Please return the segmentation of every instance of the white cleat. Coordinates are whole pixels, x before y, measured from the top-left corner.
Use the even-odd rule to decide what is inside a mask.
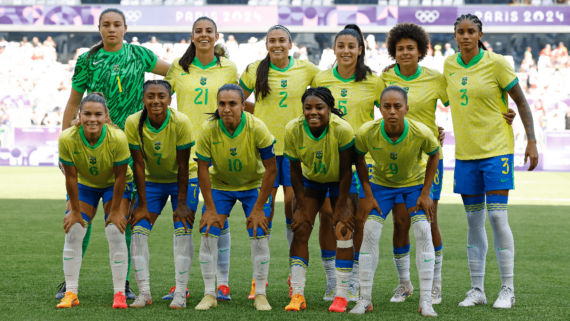
[[[498,299],[494,302],[493,308],[498,309],[509,309],[513,307],[515,302],[515,298],[513,290],[505,286],[503,286],[499,294],[499,295]]]
[[[149,305],[152,305],[152,298],[150,293],[146,292],[142,292],[136,297],[135,301],[131,304],[130,303],[130,307],[135,308],[142,308]]]
[[[370,300],[361,299],[359,300],[358,300],[354,308],[350,310],[349,314],[366,314],[364,313],[369,312],[373,311],[373,306]]]
[[[427,298],[425,299],[420,299],[419,309],[419,313],[420,313],[425,317],[437,317],[438,315],[435,311],[432,306],[431,298]]]
[[[459,303],[459,306],[464,307],[468,307],[478,305],[483,305],[487,303],[486,297],[484,293],[480,289],[476,288],[473,288],[466,293],[467,296],[465,300]]]
[[[327,283],[325,295],[323,299],[325,301],[333,301],[335,296],[336,290],[336,283]]]
[[[349,284],[348,291],[348,299],[349,303],[351,301],[355,302],[358,301],[359,297],[359,284],[355,283],[351,283],[353,284]]]
[[[431,294],[432,304],[435,305],[441,304],[442,300],[442,293],[441,284],[441,280],[434,280],[433,283]]]
[[[181,309],[186,308],[186,298],[185,293],[183,294],[184,293],[175,292],[174,295],[174,297],[170,305],[170,308],[175,309]]]
[[[413,293],[413,286],[409,282],[409,286],[405,284],[399,284],[397,288],[394,289],[395,292],[393,296],[390,300],[390,302],[404,302],[409,295],[410,297]]]

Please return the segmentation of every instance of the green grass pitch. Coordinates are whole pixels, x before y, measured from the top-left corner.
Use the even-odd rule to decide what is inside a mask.
[[[248,300],[252,273],[250,249],[243,212],[238,202],[230,218],[232,241],[230,280],[232,302],[219,302],[218,307],[206,312],[193,310],[204,294],[198,256],[200,239],[195,227],[194,232],[195,255],[190,276],[188,308],[184,310],[171,310],[161,298],[175,284],[172,242],[172,213],[169,203],[152,231],[149,241],[150,255],[151,289],[154,305],[141,309],[112,310],[112,282],[101,206],[94,221],[91,242],[82,264],[79,293],[80,306],[60,311],[54,307],[59,301],[54,298],[56,286],[64,280],[62,266],[64,194],[57,194],[50,188],[52,183],[62,192],[63,179],[55,169],[0,168],[3,185],[0,190],[0,317],[4,320],[51,320],[74,319],[97,320],[141,320],[193,318],[227,320],[273,320],[302,319],[323,320],[358,319],[407,320],[418,319],[419,284],[414,259],[411,264],[411,277],[416,291],[406,302],[398,304],[388,302],[398,281],[392,258],[392,223],[387,219],[380,243],[380,260],[375,279],[373,297],[374,311],[363,316],[328,313],[329,302],[323,302],[325,277],[320,258],[317,234],[315,230],[310,243],[310,259],[306,288],[307,309],[297,313],[283,311],[289,301],[286,281],[288,274],[288,251],[284,230],[283,203],[278,203],[271,242],[271,263],[267,293],[273,311],[264,313],[255,311],[252,300]],[[570,259],[566,252],[569,236],[568,214],[570,210],[567,194],[570,181],[568,173],[517,173],[517,191],[511,195],[521,198],[509,207],[509,220],[515,239],[515,282],[516,304],[511,310],[493,310],[492,305],[500,289],[500,276],[492,244],[492,231],[487,221],[487,233],[489,241],[485,288],[488,305],[461,309],[456,305],[463,299],[470,283],[465,246],[467,229],[465,213],[461,204],[440,204],[439,220],[444,242],[443,281],[443,303],[435,308],[441,320],[570,320],[568,268]],[[138,293],[134,274],[131,270],[131,287]],[[516,205],[526,199],[535,198],[534,204]],[[411,254],[415,256],[415,241],[411,235]],[[13,184],[9,178],[17,175],[19,180]],[[451,175],[447,175],[446,183],[451,184]],[[445,186],[444,192],[450,193],[450,186]],[[534,189],[535,185],[551,187]],[[44,188],[46,194],[37,194]]]

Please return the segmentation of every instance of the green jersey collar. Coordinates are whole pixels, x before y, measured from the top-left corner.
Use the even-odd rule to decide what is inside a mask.
[[[321,137],[315,138],[313,135],[307,122],[306,123],[306,119],[303,119],[303,127],[307,135],[313,140],[318,142],[319,141],[325,137],[328,131],[328,129],[329,125],[327,124],[326,128],[324,130],[320,136]],[[329,123],[330,125],[330,119],[331,115],[329,115]]]
[[[97,143],[93,146],[90,145],[86,137],[85,136],[84,131],[82,125],[79,128],[79,132],[81,139],[85,145],[91,149],[95,149],[100,146],[103,142],[106,134],[106,128],[108,127],[104,123],[101,134]]]
[[[242,115],[240,123],[235,131],[233,135],[229,133],[223,122],[222,118],[220,116],[219,123],[220,127],[223,133],[227,136],[232,139],[237,137],[243,130],[247,121],[246,116],[244,111],[242,111]]]
[[[465,68],[468,68],[473,66],[477,64],[484,56],[485,51],[481,48],[479,48],[479,54],[472,58],[468,64],[466,66],[465,64],[461,58],[461,53],[458,54],[457,59],[457,63],[461,66]]]
[[[167,125],[168,124],[171,112],[169,108],[167,108],[167,115],[164,121],[159,129],[155,129],[150,122],[148,115],[147,116],[146,121],[146,125],[149,130],[154,133],[158,133],[162,131]]]
[[[218,59],[215,55],[214,58],[211,63],[209,63],[205,66],[203,65],[197,57],[194,57],[192,64],[197,67],[204,70],[209,68],[215,66],[218,61]]]
[[[384,125],[384,120],[382,120],[381,125],[381,133],[385,140],[391,144],[394,145],[396,145],[403,141],[407,136],[409,129],[409,124],[407,120],[408,119],[404,119],[405,128],[402,134],[396,142],[394,142],[390,139],[385,130]]]
[[[120,50],[114,52],[110,52],[106,51],[102,48],[99,50],[104,54],[113,56],[122,54],[125,48],[125,45],[129,45],[125,43],[124,42]]]
[[[415,79],[419,77],[421,75],[422,71],[421,67],[419,64],[417,67],[417,71],[412,75],[408,77],[405,76],[401,74],[400,69],[398,64],[397,63],[394,67],[394,70],[397,76],[406,81],[410,81]]]
[[[356,80],[355,79],[355,74],[354,74],[350,77],[346,79],[341,76],[340,75],[338,72],[337,67],[338,69],[338,65],[334,67],[333,68],[333,75],[339,80],[345,83]]]
[[[281,72],[285,72],[289,69],[294,65],[294,61],[295,61],[293,57],[291,56],[289,56],[289,65],[282,69],[281,69],[277,67],[272,63],[270,61],[270,68],[277,71]]]

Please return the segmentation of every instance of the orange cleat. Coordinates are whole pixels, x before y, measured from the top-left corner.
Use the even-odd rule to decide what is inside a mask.
[[[252,279],[252,285],[250,293],[248,297],[248,299],[253,299],[251,300],[255,299],[255,279]],[[266,282],[266,287],[268,286],[268,282]]]
[[[114,295],[114,300],[112,308],[117,309],[127,309],[128,307],[126,303],[126,298],[122,291],[120,291]]]
[[[333,302],[329,308],[329,312],[337,312],[342,313],[346,312],[347,307],[348,303],[347,299],[343,297],[337,297],[339,296],[335,297]]]
[[[71,308],[71,307],[79,305],[79,301],[77,296],[78,295],[70,291],[66,291],[64,298],[60,301],[62,302],[57,305],[57,308]]]
[[[285,308],[286,311],[299,311],[306,308],[306,302],[304,296],[298,293],[292,297],[292,298],[289,304]]]

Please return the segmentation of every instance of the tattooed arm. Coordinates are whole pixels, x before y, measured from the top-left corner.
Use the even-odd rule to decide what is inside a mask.
[[[509,94],[516,104],[527,136],[527,145],[525,153],[525,165],[529,157],[530,159],[530,166],[528,170],[531,171],[537,166],[539,157],[536,145],[536,139],[534,129],[534,125],[531,110],[526,99],[522,90],[518,83],[508,92]]]

